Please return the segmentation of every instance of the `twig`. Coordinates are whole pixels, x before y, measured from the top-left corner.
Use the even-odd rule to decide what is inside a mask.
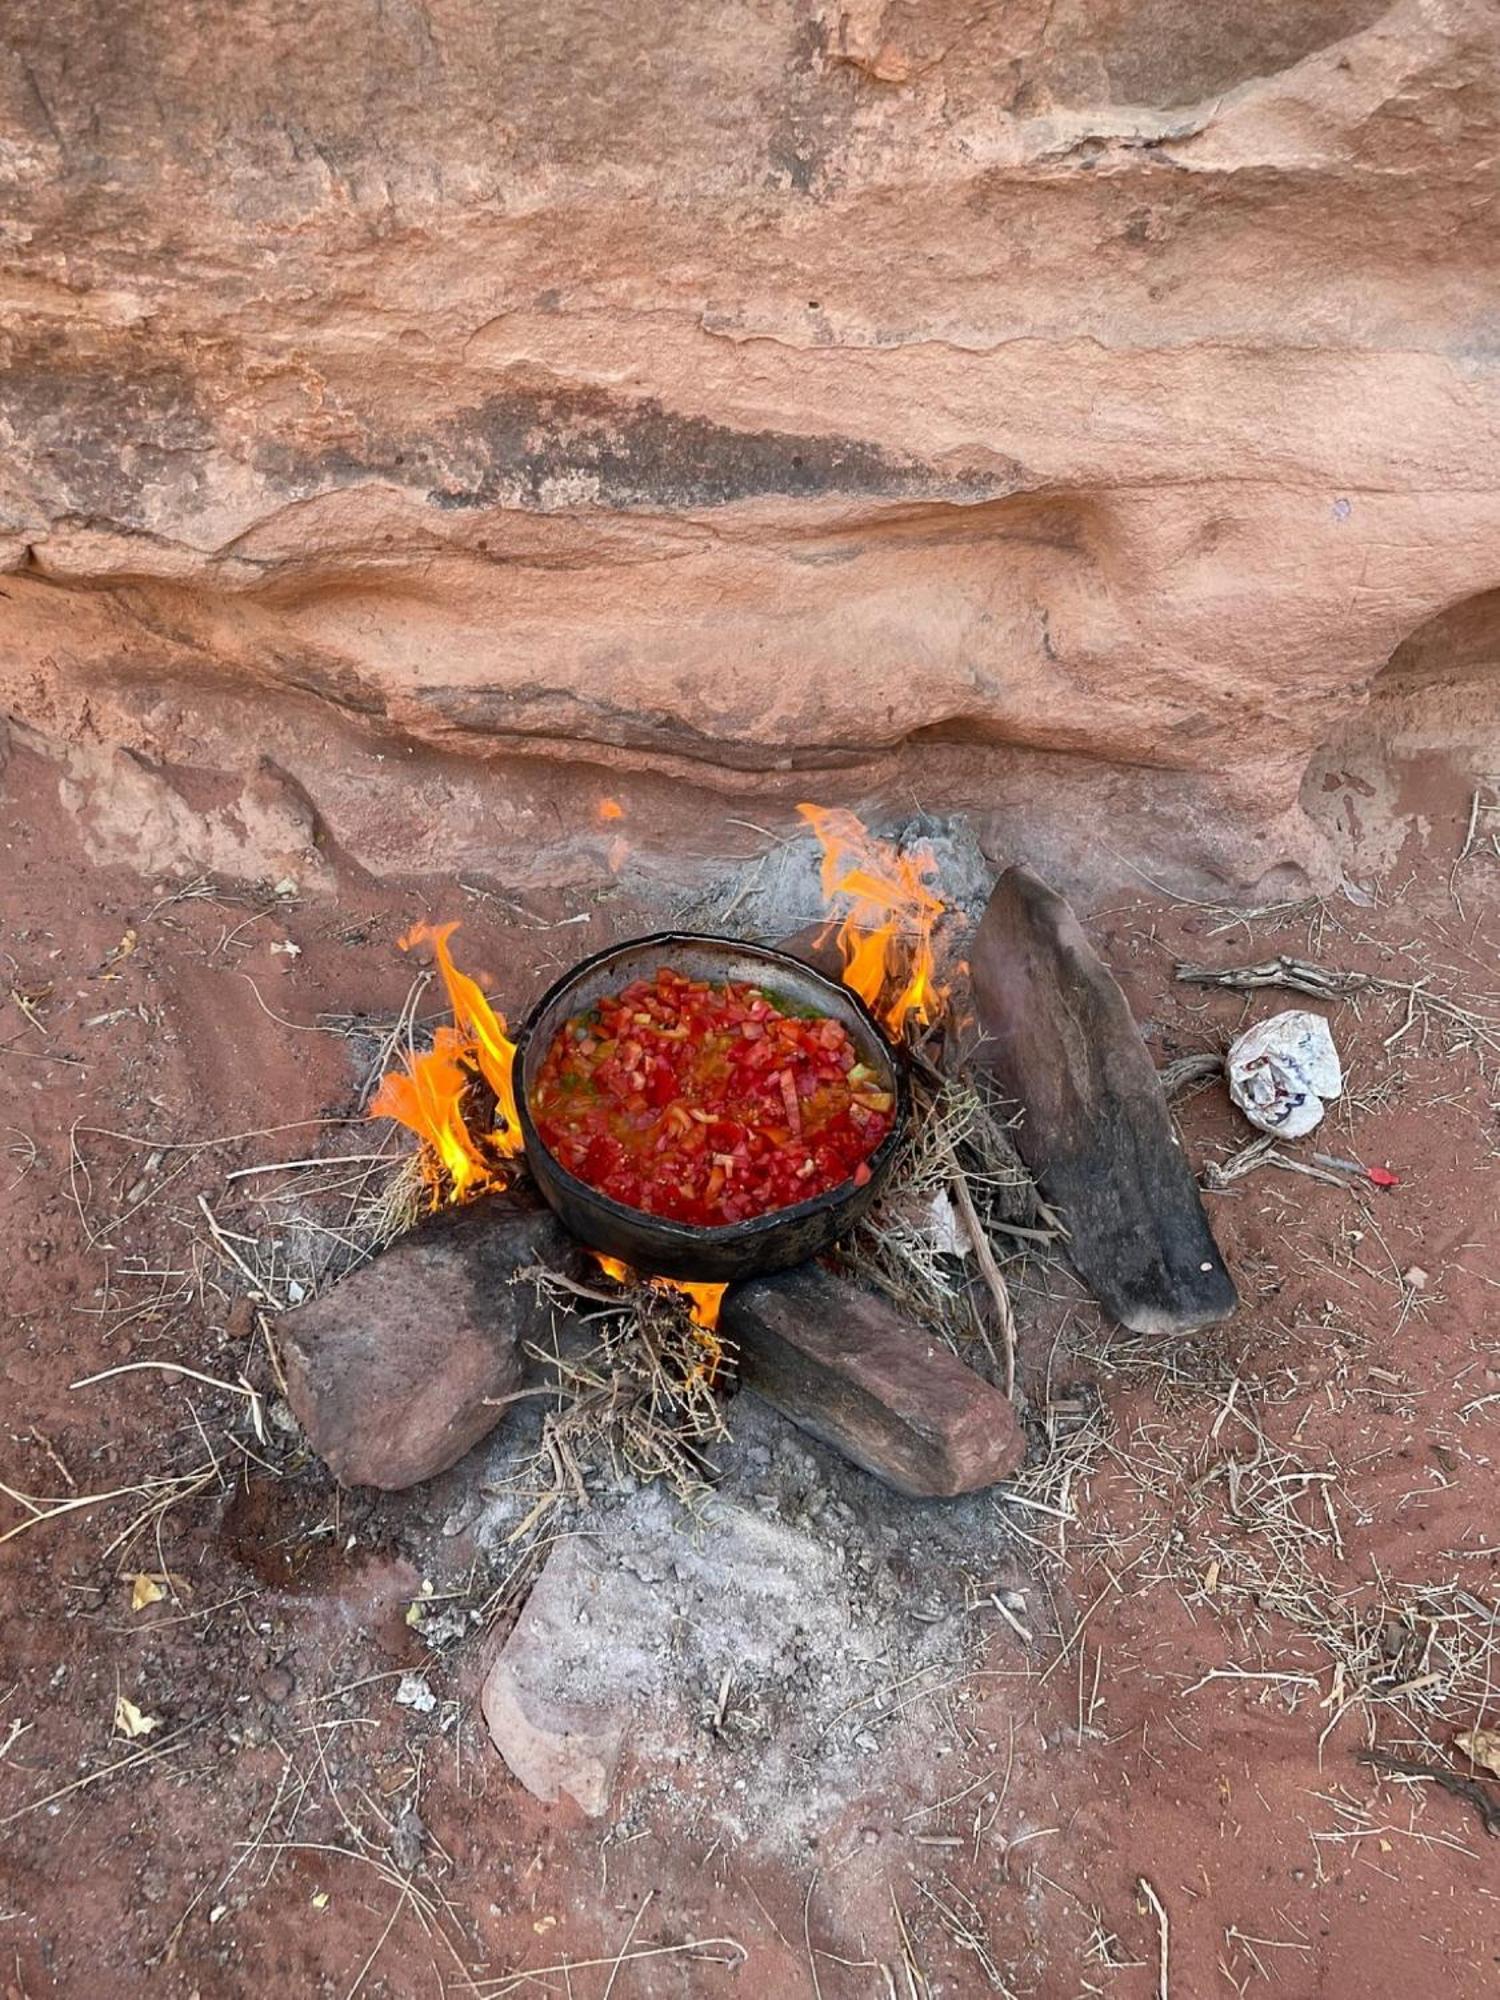
[[[629,1310],[629,1294],[618,1289],[609,1292],[584,1284],[545,1266],[530,1265],[518,1268],[514,1274],[515,1282],[531,1281],[540,1282],[572,1295],[624,1310]]]
[[[1408,1030],[1417,1006],[1461,1028],[1493,1052],[1500,1052],[1500,1017],[1481,1013],[1426,990],[1427,980],[1401,981],[1355,971],[1333,970],[1285,955],[1249,966],[1218,968],[1182,962],[1176,966],[1176,977],[1183,982],[1242,990],[1281,988],[1325,1000],[1347,998],[1366,991],[1398,995],[1407,1000],[1408,1018],[1388,1041],[1388,1046]]]
[[[236,1384],[172,1361],[154,1359],[122,1364],[69,1383],[70,1390],[76,1390],[102,1382],[127,1373],[156,1369],[188,1377],[204,1385],[232,1394],[245,1396],[253,1403],[259,1400],[258,1392],[243,1382]]]
[[[1480,788],[1476,787],[1472,795],[1466,834],[1457,859],[1457,864],[1462,864],[1467,858],[1471,850],[1475,839],[1480,810],[1482,793]]]
[[[816,1955],[811,1943],[810,1928],[810,1906],[818,1872],[815,1868],[809,1880],[804,1902],[803,1919],[804,1939],[812,1985],[814,2000],[822,2000],[822,1991],[816,1963]]]
[[[965,1177],[950,1143],[944,1140],[944,1151],[950,1170],[950,1184],[979,1266],[997,1311],[1003,1347],[1003,1387],[1007,1398],[1014,1395],[1016,1334],[1015,1321],[1007,1286],[973,1202]]]
[[[201,1474],[186,1474],[97,1493],[71,1496],[65,1499],[40,1502],[0,1481],[0,1494],[29,1510],[29,1518],[0,1534],[1,1545],[52,1519],[77,1510],[105,1504],[113,1500],[142,1494],[157,1486],[166,1490],[192,1484]]]
[[[602,2000],[610,2000],[618,1972],[633,1941],[637,1929],[647,1908],[653,1899],[656,1892],[654,1888],[647,1892],[633,1918],[623,1944],[611,1968],[609,1978],[604,1989]]]
[[[376,1154],[332,1154],[317,1158],[303,1158],[253,1165],[225,1174],[226,1183],[254,1176],[296,1169],[323,1168],[335,1168],[345,1165],[378,1163],[394,1158],[390,1153]]]
[[[1027,1644],[1033,1643],[1034,1635],[1005,1604],[998,1594],[991,1592],[988,1601],[1000,1614],[1009,1627]]]
[[[383,1930],[358,1972],[345,2000],[355,2000],[367,1974],[382,1950],[406,1903],[409,1891],[407,1885],[403,1884]]]
[[[930,1992],[928,1981],[917,1959],[908,1926],[892,1890],[890,1901],[901,1945],[909,2000],[929,2000]]]
[[[1143,1876],[1138,1879],[1138,1890],[1157,1918],[1158,1935],[1157,2000],[1169,2000],[1169,1918],[1165,1908],[1151,1883]]]
[[[184,1738],[199,1725],[195,1722],[184,1725],[158,1744],[119,1759],[11,1812],[0,1819],[0,1829],[31,1813],[52,1805],[121,1771],[172,1753],[182,1746]]]
[[[283,1304],[273,1298],[263,1289],[261,1280],[232,1246],[209,1207],[206,1198],[201,1194],[197,1197],[198,1205],[206,1220],[216,1245],[220,1251],[249,1282],[251,1299],[277,1313],[283,1310]]]
[[[1251,965],[1221,968],[1179,961],[1175,973],[1176,979],[1187,983],[1222,986],[1237,990],[1283,988],[1325,1000],[1346,997],[1380,983],[1365,973],[1330,970],[1286,955]]]
[[[1472,1806],[1479,1814],[1486,1833],[1492,1836],[1500,1834],[1500,1800],[1493,1796],[1479,1779],[1376,1749],[1356,1751],[1356,1761],[1383,1773],[1403,1777],[1430,1780],[1455,1797]]]
[[[566,1961],[555,1964],[521,1970],[494,1981],[481,1981],[475,1989],[489,2000],[496,2000],[544,1977],[590,1969],[612,1968],[616,1965],[685,1954],[702,1954],[707,1962],[726,1964],[744,1963],[748,1958],[748,1951],[738,1940],[728,1937],[713,1937],[701,1940],[689,1939],[680,1944],[648,1947],[605,1958]],[[733,1953],[734,1957],[718,1956],[725,1952]]]

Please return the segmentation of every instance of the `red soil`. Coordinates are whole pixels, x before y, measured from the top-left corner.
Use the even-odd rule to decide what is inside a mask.
[[[1142,1349],[1102,1365],[1096,1315],[1056,1271],[1013,1272],[1025,1330],[1022,1379],[1034,1398],[1097,1378],[1108,1410],[1109,1449],[1072,1481],[1066,1559],[1051,1588],[1066,1651],[997,1629],[938,1794],[867,1800],[800,1862],[684,1845],[655,1786],[616,1827],[530,1800],[488,1747],[475,1703],[483,1646],[435,1662],[404,1619],[421,1582],[461,1588],[473,1551],[441,1526],[463,1489],[463,1467],[413,1496],[340,1496],[315,1465],[273,1480],[249,1456],[242,1399],[153,1368],[70,1389],[92,1371],[161,1359],[271,1387],[254,1317],[203,1261],[200,1192],[223,1214],[228,1173],[311,1150],[352,1102],[347,1044],[314,1028],[320,1011],[395,1011],[410,977],[393,940],[413,915],[452,915],[450,889],[341,879],[337,899],[268,909],[187,898],[84,865],[45,768],[18,752],[0,791],[5,969],[16,994],[0,1024],[0,1249],[10,1276],[0,1328],[0,1480],[39,1497],[95,1494],[218,1461],[202,1485],[122,1551],[109,1548],[144,1502],[124,1499],[62,1515],[0,1546],[0,1993],[11,1996],[440,1995],[529,1967],[574,1965],[518,1990],[583,1996],[921,1994],[1152,1995],[1160,1928],[1140,1881],[1166,1911],[1175,1999],[1272,1987],[1334,2000],[1417,1989],[1475,2000],[1500,1982],[1494,1854],[1473,1808],[1427,1784],[1381,1778],[1353,1754],[1371,1740],[1448,1763],[1454,1731],[1495,1716],[1438,1684],[1339,1711],[1330,1659],[1314,1635],[1246,1594],[1265,1547],[1253,1502],[1249,1419],[1312,1480],[1296,1484],[1312,1578],[1386,1633],[1390,1684],[1431,1672],[1428,1628],[1401,1622],[1419,1592],[1457,1584],[1481,1610],[1496,1599],[1492,1445],[1500,1402],[1494,1108],[1474,1053],[1445,1046],[1390,997],[1330,1009],[1352,1087],[1311,1148],[1390,1166],[1401,1185],[1382,1196],[1267,1168],[1209,1199],[1246,1303],[1232,1325],[1172,1357]],[[1340,904],[1243,919],[1145,896],[1092,919],[1160,1059],[1221,1042],[1239,1019],[1294,999],[1206,992],[1172,981],[1175,956],[1246,962],[1280,950],[1482,996],[1494,982],[1497,862],[1478,855],[1448,876],[1464,828],[1458,807],[1432,817],[1431,859],[1368,910]],[[580,934],[517,931],[493,904],[466,917],[467,959],[521,1006]],[[1183,1109],[1194,1158],[1225,1157],[1250,1135],[1215,1087]],[[738,1940],[739,1968],[677,1953],[624,1957],[695,1936]],[[388,1699],[402,1669],[426,1671],[441,1707],[422,1718]],[[114,1733],[117,1692],[161,1725],[134,1744]],[[130,1574],[170,1574],[174,1591],[132,1612]],[[595,946],[631,913],[607,905],[583,935]],[[3,1500],[0,1533],[25,1516]]]

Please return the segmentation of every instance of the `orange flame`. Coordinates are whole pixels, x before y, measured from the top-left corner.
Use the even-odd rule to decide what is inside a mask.
[[[678,1293],[687,1299],[692,1322],[703,1331],[711,1334],[715,1332],[727,1284],[679,1280],[662,1276],[651,1276],[644,1278],[625,1262],[592,1249],[591,1254],[606,1274],[624,1287],[643,1282],[660,1291]]]
[[[935,983],[934,928],[947,907],[925,882],[937,866],[930,853],[906,854],[871,835],[854,813],[844,809],[826,809],[804,803],[797,809],[812,828],[823,849],[821,884],[825,898],[846,897],[851,903],[835,934],[844,959],[842,981],[861,997],[899,1040],[909,1019],[924,1026],[931,1024],[947,996]]]
[[[417,924],[398,942],[404,951],[428,942],[433,948],[454,1016],[454,1025],[438,1028],[431,1051],[408,1056],[404,1068],[386,1073],[371,1104],[371,1116],[393,1118],[415,1133],[421,1143],[424,1177],[436,1204],[461,1201],[506,1184],[497,1160],[521,1153],[522,1139],[513,1086],[514,1045],[506,1035],[504,1018],[497,1014],[476,982],[455,967],[447,942],[458,926],[455,921],[437,928]],[[476,1075],[484,1080],[495,1097],[494,1128],[476,1136],[467,1122],[466,1107]]]
[[[659,1288],[675,1290],[685,1295],[689,1303],[690,1316],[695,1326],[707,1334],[716,1334],[723,1298],[727,1290],[727,1284],[676,1280],[665,1278],[653,1278],[650,1282]]]
[[[605,821],[614,821],[622,818],[624,809],[618,801],[611,797],[606,797],[600,801],[597,809],[599,818]]]
[[[624,1287],[644,1282],[657,1291],[684,1297],[688,1304],[689,1316],[697,1332],[695,1336],[703,1350],[703,1362],[694,1370],[695,1376],[700,1370],[711,1386],[722,1363],[723,1348],[716,1332],[723,1298],[728,1288],[726,1284],[678,1280],[662,1276],[651,1276],[644,1279],[627,1263],[597,1251],[590,1252],[605,1273]]]

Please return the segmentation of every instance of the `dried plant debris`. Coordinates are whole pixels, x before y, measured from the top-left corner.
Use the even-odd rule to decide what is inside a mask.
[[[733,1355],[692,1321],[684,1297],[646,1284],[586,1286],[539,1268],[525,1275],[561,1310],[573,1308],[584,1337],[565,1339],[555,1318],[553,1347],[529,1349],[557,1402],[544,1414],[536,1455],[514,1475],[517,1484],[530,1490],[533,1503],[510,1539],[518,1541],[533,1532],[561,1504],[587,1505],[591,1477],[604,1471],[638,1485],[660,1482],[689,1505],[706,1495],[713,1475],[705,1449],[728,1436],[718,1389]]]
[[[1347,1577],[1343,1519],[1350,1505],[1343,1492],[1344,1469],[1329,1456],[1314,1458],[1268,1433],[1253,1386],[1237,1377],[1220,1391],[1210,1420],[1202,1386],[1183,1385],[1207,1422],[1194,1444],[1181,1406],[1103,1439],[1102,1462],[1132,1493],[1128,1527],[1122,1532],[1112,1514],[1093,1512],[1072,1530],[1075,1554],[1097,1556],[1117,1580],[1129,1575],[1132,1589],[1166,1584],[1189,1603],[1213,1611],[1236,1638],[1243,1663],[1212,1669],[1204,1680],[1259,1681],[1297,1708],[1311,1702],[1321,1710],[1320,1741],[1347,1716],[1383,1711],[1415,1726],[1426,1742],[1455,1715],[1483,1711],[1500,1670],[1500,1610],[1457,1582]]]
[[[1449,1054],[1469,1047],[1481,1050],[1492,1059],[1500,1056],[1500,1010],[1470,1006],[1431,990],[1429,979],[1401,981],[1361,972],[1325,968],[1313,962],[1283,955],[1253,965],[1219,968],[1184,962],[1177,965],[1175,977],[1184,982],[1240,990],[1285,989],[1325,1000],[1346,999],[1369,993],[1393,997],[1405,1002],[1405,1017],[1385,1043],[1389,1049],[1418,1027],[1424,1041],[1430,1032],[1439,1031]]]
[[[1401,1756],[1379,1749],[1366,1749],[1355,1752],[1356,1761],[1387,1775],[1404,1779],[1431,1782],[1472,1807],[1479,1815],[1485,1832],[1491,1836],[1500,1835],[1500,1793],[1480,1779],[1440,1765]]]
[[[976,1344],[989,1349],[992,1366],[1004,1372],[989,1339],[988,1316],[998,1319],[1001,1342],[1007,1342],[1008,1299],[991,1278],[969,1218],[977,1220],[985,1246],[1041,1247],[1061,1242],[1064,1233],[1057,1217],[1043,1203],[1010,1138],[1014,1112],[982,1081],[964,1074],[946,1078],[923,1063],[913,1079],[913,1118],[883,1196],[841,1248],[841,1260],[848,1274],[875,1287],[909,1315],[940,1334],[972,1363]]]

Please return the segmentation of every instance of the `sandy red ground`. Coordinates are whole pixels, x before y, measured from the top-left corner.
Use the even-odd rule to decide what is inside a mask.
[[[473,1704],[483,1645],[430,1672],[446,1709],[425,1720],[389,1703],[390,1676],[431,1662],[403,1616],[425,1573],[441,1590],[462,1579],[471,1552],[440,1532],[464,1470],[411,1497],[340,1496],[315,1466],[274,1478],[249,1455],[242,1399],[151,1369],[72,1389],[90,1372],[150,1359],[266,1382],[255,1320],[204,1257],[200,1192],[219,1205],[232,1171],[312,1147],[353,1100],[347,1043],[315,1028],[320,1012],[394,1012],[410,977],[393,940],[412,915],[447,913],[447,886],[343,880],[338,899],[256,912],[87,867],[44,767],[18,752],[0,790],[4,972],[0,1041],[0,1244],[9,1276],[0,1331],[0,1480],[44,1500],[103,1493],[216,1461],[218,1471],[124,1550],[109,1547],[150,1495],[61,1514],[0,1547],[0,1992],[12,1996],[420,1995],[511,1990],[585,1996],[852,1995],[1154,1995],[1164,1910],[1171,1994],[1484,1995],[1500,1989],[1496,1855],[1473,1807],[1428,1785],[1381,1778],[1354,1755],[1371,1741],[1451,1764],[1454,1732],[1485,1720],[1483,1689],[1431,1684],[1376,1702],[1342,1687],[1316,1634],[1258,1606],[1242,1585],[1259,1530],[1233,1510],[1223,1461],[1255,1457],[1244,1413],[1305,1471],[1306,1521],[1326,1485],[1338,1530],[1311,1550],[1314,1573],[1363,1617],[1383,1603],[1399,1683],[1418,1591],[1461,1585],[1474,1633],[1497,1596],[1492,1451],[1500,1392],[1494,1094],[1475,1055],[1420,1020],[1390,1048],[1405,1006],[1387,995],[1331,1009],[1352,1089],[1314,1143],[1400,1175],[1383,1194],[1267,1169],[1209,1198],[1245,1302],[1234,1323],[1175,1359],[1135,1349],[1101,1367],[1097,1320],[1065,1279],[1017,1271],[1028,1387],[1100,1380],[1109,1441],[1072,1483],[1066,1559],[1051,1583],[1066,1650],[997,1632],[939,1794],[868,1801],[797,1862],[682,1842],[655,1792],[618,1828],[530,1800],[488,1747]],[[1464,830],[1458,805],[1433,819],[1427,857],[1384,885],[1373,908],[1338,903],[1235,920],[1145,892],[1092,920],[1160,1059],[1210,1045],[1267,1001],[1176,984],[1177,956],[1241,963],[1283,950],[1483,999],[1494,987],[1498,862],[1479,854],[1449,875]],[[467,916],[473,958],[520,1004],[573,934],[518,933],[488,904]],[[1226,1158],[1249,1136],[1215,1087],[1183,1109],[1194,1158]],[[161,1724],[133,1745],[114,1730],[117,1692]],[[130,1573],[170,1574],[176,1594],[132,1612]],[[414,1804],[426,1834],[413,1851],[399,1829]],[[0,1533],[26,1514],[0,1499]]]

